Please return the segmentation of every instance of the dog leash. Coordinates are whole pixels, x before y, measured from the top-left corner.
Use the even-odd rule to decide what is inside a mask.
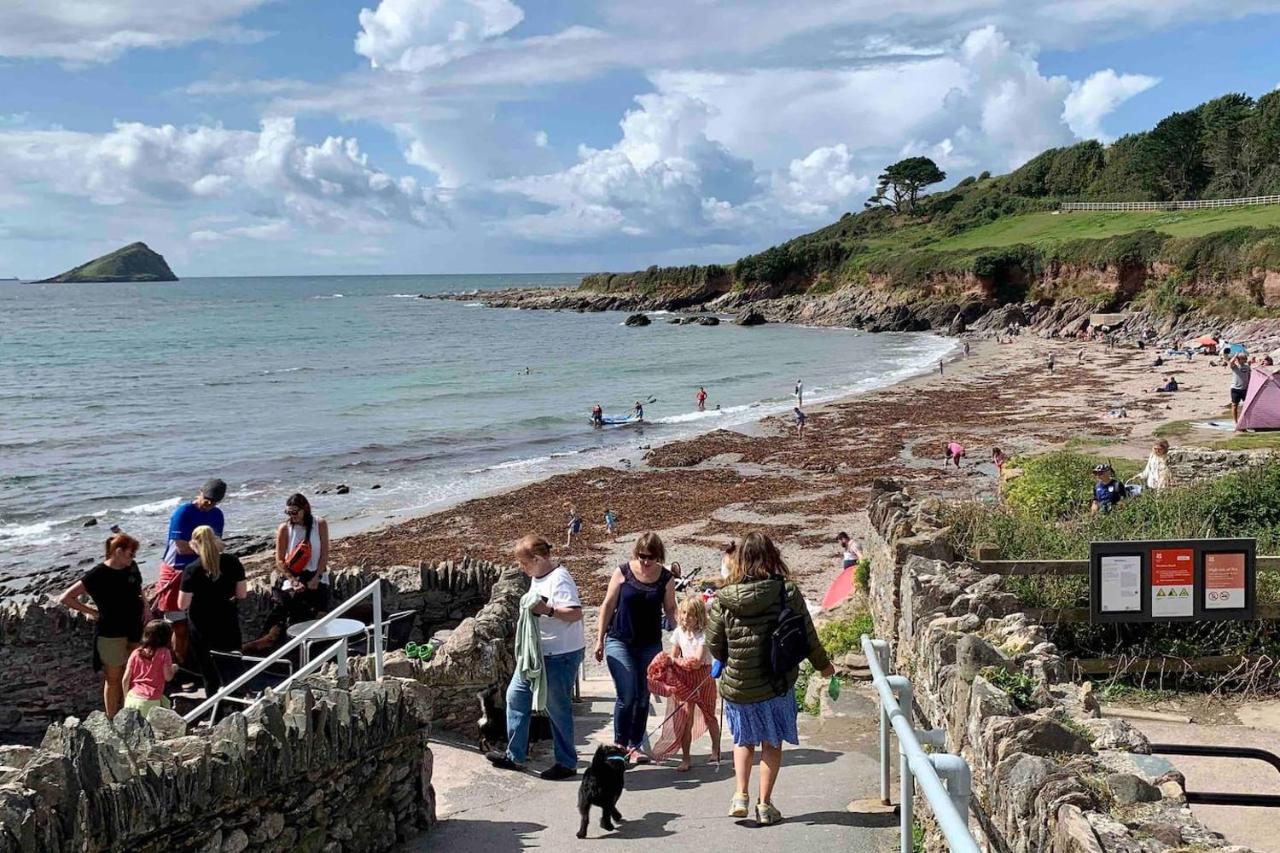
[[[655,727],[647,732],[645,736],[645,741],[651,741],[654,734],[662,729],[662,728],[680,709],[682,705],[694,703],[694,699],[689,699],[680,701],[673,710]],[[695,696],[707,682],[713,678],[712,674],[709,672],[696,687],[692,690],[690,695]],[[717,697],[720,699],[721,715],[721,723],[723,723],[723,697]],[[718,766],[720,762],[716,760],[715,764]],[[723,725],[721,727],[722,736],[723,738]]]

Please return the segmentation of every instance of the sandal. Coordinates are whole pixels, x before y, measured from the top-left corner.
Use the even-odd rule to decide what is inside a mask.
[[[749,796],[745,793],[735,793],[731,802],[731,807],[728,813],[729,817],[742,818],[747,817],[749,812]]]

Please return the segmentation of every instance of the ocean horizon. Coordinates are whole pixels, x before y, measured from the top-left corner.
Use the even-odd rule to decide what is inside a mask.
[[[546,274],[191,278],[164,284],[28,284],[0,287],[0,407],[0,581],[89,564],[109,526],[117,524],[143,541],[143,573],[155,572],[170,512],[208,477],[222,477],[232,488],[224,505],[228,535],[265,536],[274,531],[285,496],[301,490],[332,523],[369,526],[386,517],[426,512],[468,498],[594,465],[637,461],[649,446],[790,411],[794,380],[804,378],[807,405],[885,386],[927,369],[953,348],[951,342],[930,334],[879,334],[772,324],[759,327],[671,325],[657,311],[649,328],[624,328],[625,314],[482,309],[480,301],[419,299],[417,295],[578,284],[580,274]],[[646,401],[646,425],[593,430],[587,420],[597,401],[609,415],[625,415],[636,400]],[[708,412],[697,412],[693,395],[700,384],[709,390]]]

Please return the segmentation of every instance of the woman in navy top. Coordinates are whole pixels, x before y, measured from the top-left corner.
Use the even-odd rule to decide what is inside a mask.
[[[596,661],[606,660],[615,686],[614,739],[617,746],[627,749],[633,763],[647,763],[649,759],[642,750],[649,710],[647,667],[662,649],[662,629],[663,615],[674,621],[676,602],[672,574],[663,564],[666,549],[657,533],[647,532],[639,537],[634,547],[632,559],[613,571],[600,613],[595,654]]]

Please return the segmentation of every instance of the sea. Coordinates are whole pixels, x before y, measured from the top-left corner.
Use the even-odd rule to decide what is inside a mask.
[[[267,535],[282,518],[283,499],[300,490],[339,531],[438,509],[459,501],[591,465],[635,463],[647,447],[719,428],[736,428],[791,409],[794,382],[803,378],[806,406],[885,386],[932,367],[953,343],[930,334],[887,334],[770,324],[758,327],[674,325],[659,311],[647,328],[624,327],[625,314],[508,310],[482,307],[484,290],[578,284],[578,274],[193,278],[167,284],[0,284],[0,582],[96,559],[111,524],[141,539],[144,574],[156,572],[171,511],[214,475],[228,481],[227,534]],[[646,424],[594,430],[589,411],[598,401],[607,415],[626,415],[637,400],[645,401]],[[697,412],[694,396],[700,384],[708,389],[708,411]],[[454,302],[417,298],[447,292],[475,294]]]

